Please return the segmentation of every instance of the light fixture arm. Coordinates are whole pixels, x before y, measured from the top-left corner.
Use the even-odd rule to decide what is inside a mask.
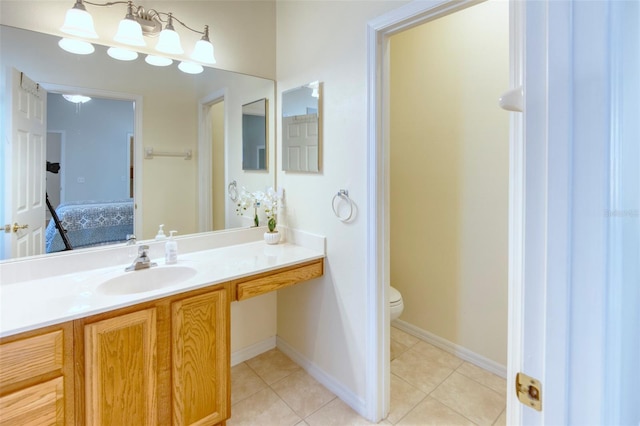
[[[98,3],[85,0],[76,0],[76,4],[75,7],[84,9],[83,3],[99,7],[108,7],[120,4],[126,4],[128,7],[127,18],[131,18],[144,21],[151,22],[167,23],[172,20],[176,21],[182,25],[185,28],[195,33],[203,35],[208,41],[208,25],[205,25],[205,30],[201,31],[194,29],[175,16],[170,12],[161,12],[154,9],[145,10],[142,6],[135,5],[132,1],[117,1],[102,3]],[[145,25],[142,23],[144,35],[153,36],[158,34],[161,29],[161,24],[156,31],[154,24],[153,26],[149,24]],[[148,28],[153,27],[153,29]]]

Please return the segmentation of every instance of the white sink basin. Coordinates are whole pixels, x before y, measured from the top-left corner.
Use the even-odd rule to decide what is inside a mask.
[[[174,285],[187,280],[196,275],[197,271],[191,267],[183,266],[159,266],[135,271],[127,272],[123,272],[123,274],[108,280],[99,285],[98,289],[101,293],[109,295],[119,295],[132,294],[151,291]]]

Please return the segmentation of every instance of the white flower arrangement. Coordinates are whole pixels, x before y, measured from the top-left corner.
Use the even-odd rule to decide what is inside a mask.
[[[254,209],[254,223],[256,227],[259,226],[259,221],[258,208],[263,207],[264,209],[267,220],[267,225],[270,233],[277,232],[275,231],[277,224],[277,211],[280,198],[277,191],[270,187],[265,192],[261,191],[249,192],[243,187],[238,198],[236,212],[238,215],[242,215],[248,208],[253,207]]]

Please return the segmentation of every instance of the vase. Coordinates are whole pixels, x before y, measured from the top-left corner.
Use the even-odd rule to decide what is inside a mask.
[[[277,244],[280,240],[280,235],[278,231],[273,231],[275,232],[265,232],[264,235],[264,239],[267,244]]]

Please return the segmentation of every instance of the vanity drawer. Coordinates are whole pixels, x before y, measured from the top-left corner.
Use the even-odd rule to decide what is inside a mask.
[[[17,383],[52,373],[62,375],[64,359],[64,331],[60,329],[47,333],[14,341],[0,345],[0,391]]]
[[[244,282],[240,280],[236,282],[236,299],[240,301],[269,292],[273,291],[304,281],[319,277],[323,275],[323,259],[319,259],[291,267],[254,276]]]

